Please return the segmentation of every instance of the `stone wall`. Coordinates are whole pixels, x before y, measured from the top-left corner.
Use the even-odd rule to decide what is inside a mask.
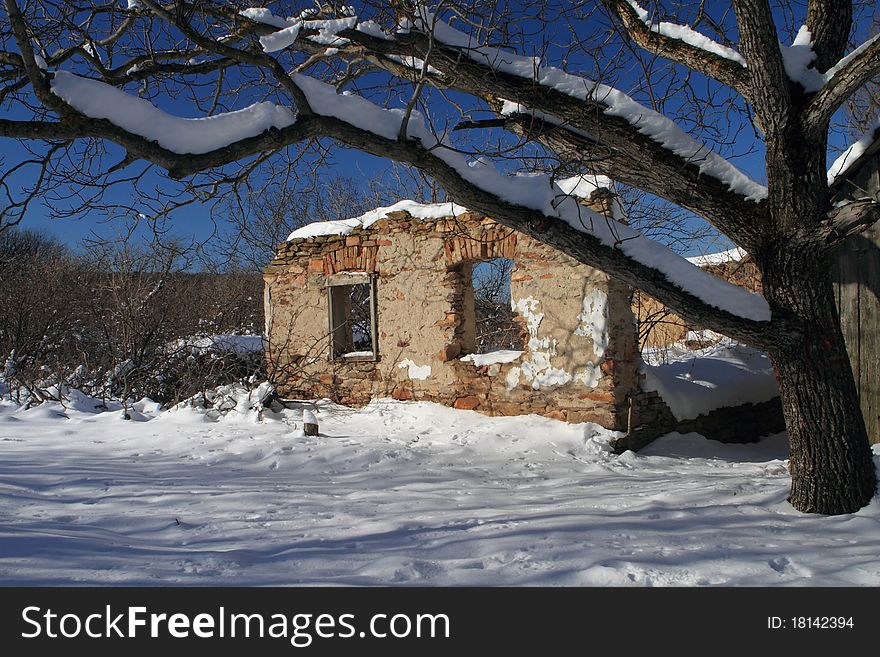
[[[765,436],[784,431],[785,426],[780,397],[758,404],[748,403],[733,407],[723,407],[692,419],[677,420],[667,405],[656,391],[639,391],[632,398],[632,412],[633,426],[629,433],[612,444],[617,454],[627,450],[637,451],[658,438],[670,432],[687,433],[697,433],[707,438],[724,443],[753,443]]]
[[[359,228],[346,235],[318,236],[284,243],[265,272],[269,373],[280,394],[286,397],[328,398],[356,407],[378,397],[431,401],[493,415],[539,414],[573,422],[592,421],[614,429],[626,429],[628,400],[637,385],[637,343],[628,287],[616,280],[524,235],[513,232],[490,219],[473,213],[452,218],[415,220],[407,212],[395,212],[366,228]],[[512,362],[479,366],[461,359],[473,349],[471,269],[474,263],[498,257],[512,258],[511,296],[527,349]],[[378,359],[366,361],[329,358],[327,278],[345,272],[365,272],[374,276],[378,311]]]

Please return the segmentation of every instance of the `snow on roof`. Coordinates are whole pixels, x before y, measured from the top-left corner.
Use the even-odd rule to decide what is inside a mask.
[[[390,206],[380,207],[370,211],[358,217],[336,221],[318,222],[306,225],[294,231],[288,236],[287,241],[326,235],[346,235],[358,228],[365,228],[380,220],[386,218],[391,212],[406,211],[415,219],[434,219],[457,216],[467,213],[467,209],[459,205],[452,203],[421,204],[410,200],[404,200]]]
[[[687,261],[699,267],[701,267],[739,261],[746,257],[748,254],[745,250],[739,247],[734,248],[721,252],[688,257]]]
[[[842,178],[870,147],[876,141],[880,138],[880,117],[878,117],[873,126],[866,134],[847,148],[834,162],[829,169],[827,175],[828,186],[833,185],[838,179]]]

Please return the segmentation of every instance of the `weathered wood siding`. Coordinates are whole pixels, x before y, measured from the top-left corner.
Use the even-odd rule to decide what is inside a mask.
[[[849,237],[839,250],[836,264],[837,296],[838,308],[870,441],[874,443],[880,442],[880,228],[876,224],[863,234]],[[880,153],[875,153],[842,187],[837,198],[856,198],[871,195],[880,198],[880,172],[878,168]]]

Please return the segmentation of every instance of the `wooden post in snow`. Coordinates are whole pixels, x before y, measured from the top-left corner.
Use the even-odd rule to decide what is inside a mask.
[[[319,436],[319,428],[316,417],[312,411],[305,409],[302,416],[304,434],[308,436]]]

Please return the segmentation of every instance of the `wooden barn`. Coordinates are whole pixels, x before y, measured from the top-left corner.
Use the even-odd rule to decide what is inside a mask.
[[[835,276],[841,325],[845,336],[870,441],[880,443],[880,224],[875,224],[861,234],[850,236],[842,245],[837,256]],[[849,163],[838,159],[840,165],[847,167],[844,174],[831,183],[835,202],[870,197],[880,199],[880,126]]]

